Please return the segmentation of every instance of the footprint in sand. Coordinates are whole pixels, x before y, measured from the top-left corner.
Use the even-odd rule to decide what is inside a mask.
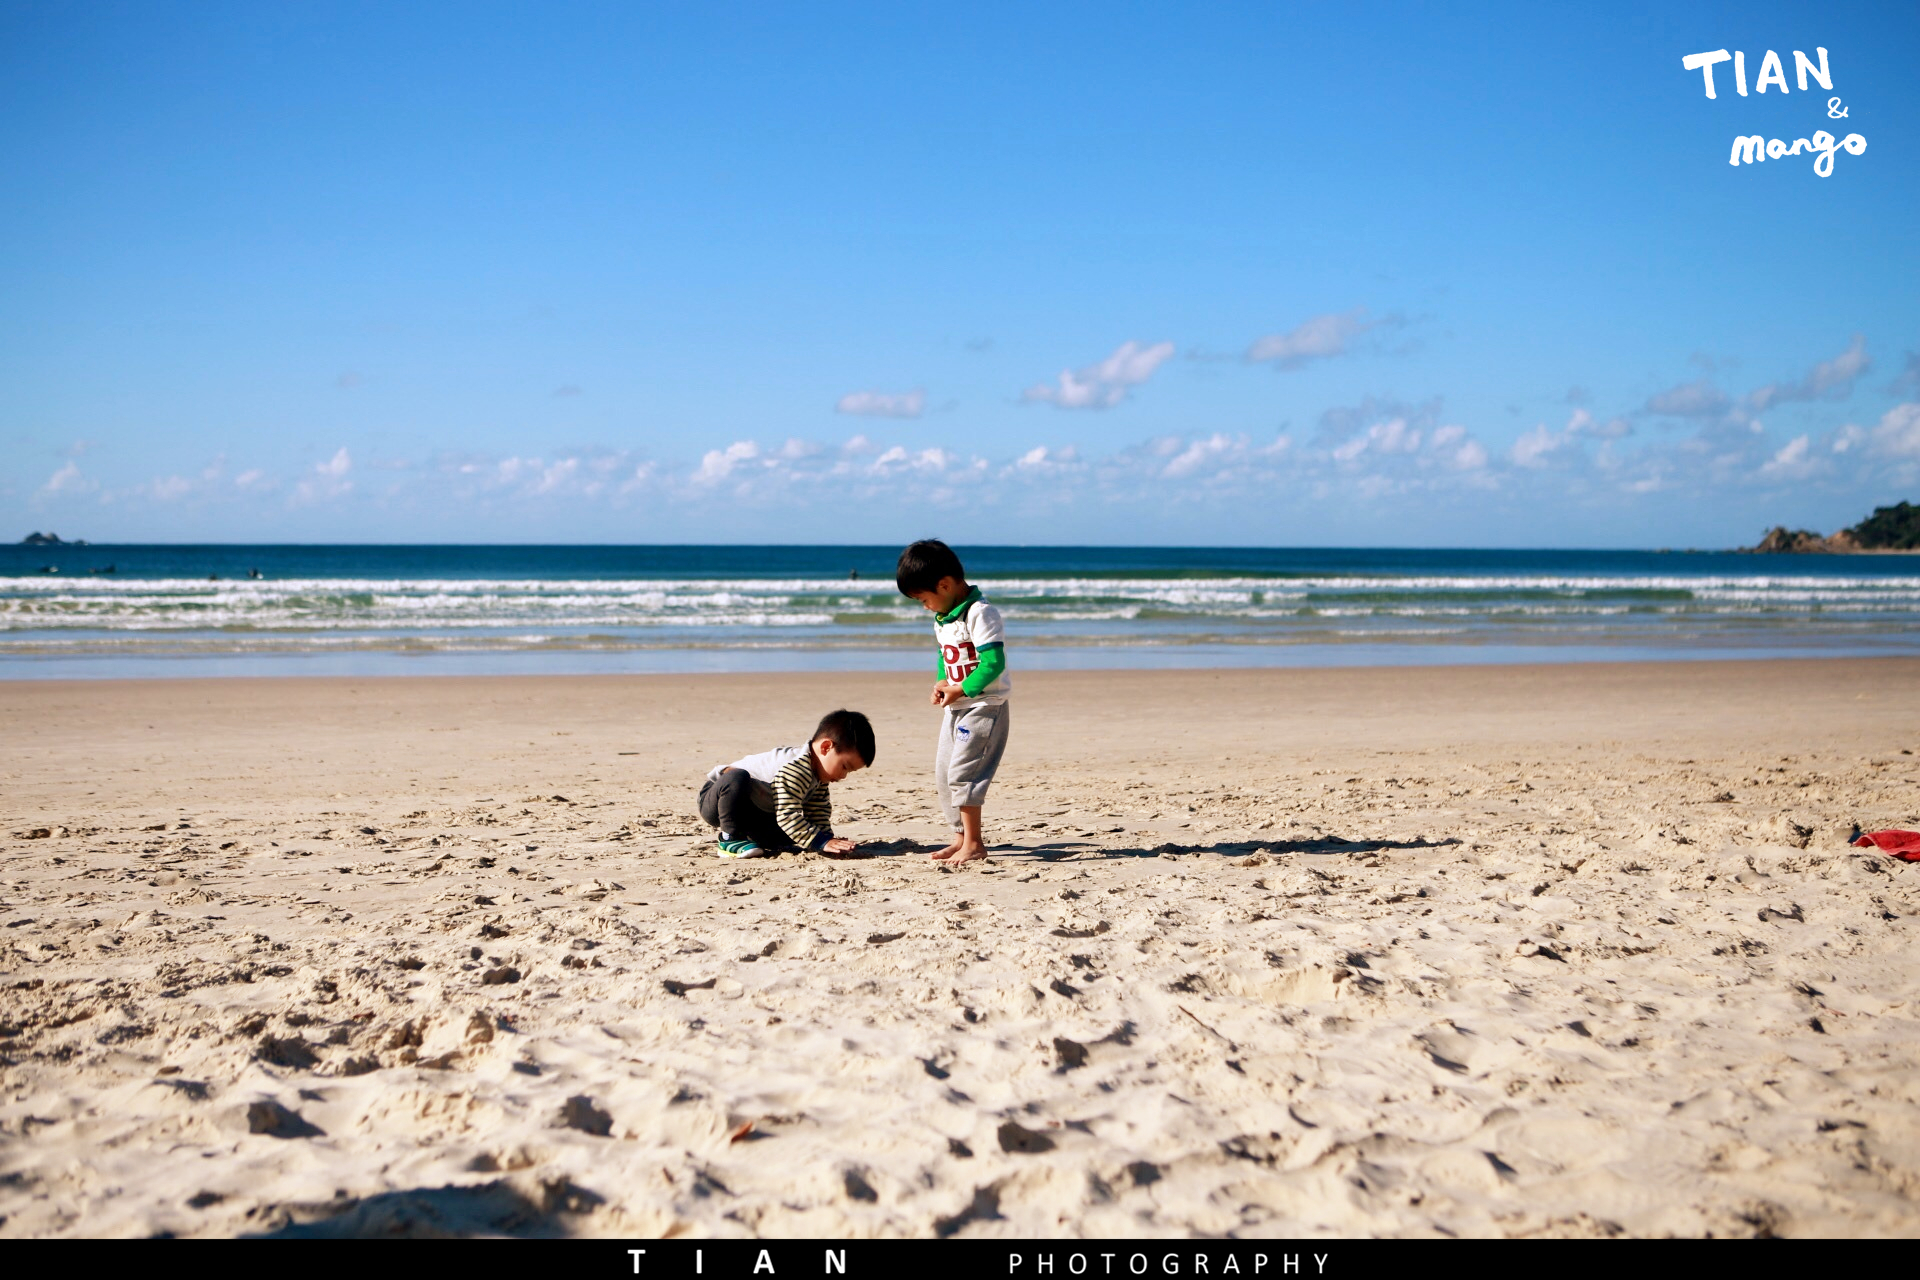
[[[575,1095],[566,1100],[560,1111],[559,1123],[563,1127],[574,1129],[593,1136],[604,1137],[610,1136],[613,1119],[609,1113],[599,1108],[589,1096]]]
[[[284,1139],[324,1136],[324,1131],[309,1123],[296,1112],[271,1099],[264,1099],[249,1104],[246,1115],[249,1132]]]
[[[1015,1121],[1010,1120],[1002,1123],[995,1132],[1002,1151],[1013,1154],[1037,1154],[1052,1150],[1056,1145],[1052,1138],[1045,1134],[1026,1129]]]
[[[1467,1033],[1456,1028],[1434,1030],[1415,1037],[1416,1042],[1422,1047],[1434,1064],[1457,1074],[1467,1074],[1477,1047]]]

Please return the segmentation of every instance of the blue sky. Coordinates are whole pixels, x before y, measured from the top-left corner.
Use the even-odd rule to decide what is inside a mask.
[[[1461,6],[1277,4],[896,6],[0,4],[0,538],[44,528],[101,541],[895,541],[932,531],[963,542],[1586,546],[1735,545],[1777,522],[1830,530],[1920,491],[1920,93],[1911,70],[1920,10],[1891,5]],[[1736,134],[1797,139],[1821,129],[1868,140],[1821,178],[1808,156],[1729,166]],[[1682,56],[1721,48],[1783,59],[1789,89],[1738,96],[1722,63],[1713,100]],[[1793,50],[1828,49],[1832,91],[1795,84]]]

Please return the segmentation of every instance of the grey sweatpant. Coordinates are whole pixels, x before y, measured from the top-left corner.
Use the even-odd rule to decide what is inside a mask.
[[[962,830],[960,807],[982,805],[1005,749],[1009,722],[1009,706],[1005,703],[975,703],[944,709],[935,757],[935,783],[943,813],[953,830]]]

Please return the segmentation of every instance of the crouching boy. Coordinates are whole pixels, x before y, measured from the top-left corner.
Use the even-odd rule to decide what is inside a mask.
[[[720,858],[750,858],[799,849],[842,858],[857,851],[855,842],[833,835],[828,787],[872,763],[875,752],[874,733],[866,716],[856,711],[838,710],[825,715],[805,746],[780,747],[713,768],[699,792],[698,805],[702,819],[717,830]]]

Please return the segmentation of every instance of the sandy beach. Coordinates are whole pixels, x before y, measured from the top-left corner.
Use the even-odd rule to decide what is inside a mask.
[[[1010,751],[986,812],[991,861],[941,869],[924,677],[859,675],[0,682],[0,1237],[425,1233],[776,1236],[1920,1236],[1920,867],[1847,846],[1850,830],[1920,825],[1920,660],[1887,659],[1351,670],[1019,673]],[[836,825],[874,856],[721,862],[693,811],[697,780],[711,765],[802,737],[822,711],[864,709],[880,733],[876,766],[835,788]]]

